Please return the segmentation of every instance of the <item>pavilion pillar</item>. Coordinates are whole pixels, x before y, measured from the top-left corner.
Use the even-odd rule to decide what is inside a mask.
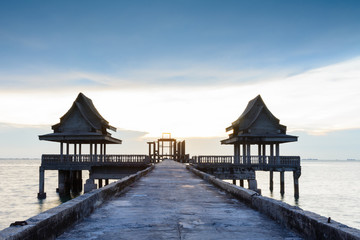
[[[109,184],[109,179],[105,179],[105,186]]]
[[[69,161],[70,157],[69,156],[69,150],[70,152],[69,147],[70,149],[69,143],[66,143],[66,149],[67,147],[66,152],[66,161]]]
[[[262,151],[261,144],[258,144],[258,163],[261,164],[262,162],[262,154],[261,149]]]
[[[233,184],[236,185],[236,179],[233,179]]]
[[[79,162],[82,162],[82,145],[80,142],[79,147]]]
[[[263,144],[262,147],[262,163],[265,164],[266,164],[266,144]]]
[[[44,192],[45,182],[45,171],[40,165],[39,170],[39,191],[38,196],[37,194],[38,199],[45,199],[46,197],[46,193]]]
[[[62,162],[64,160],[63,155],[63,142],[61,142],[60,145],[60,161]]]
[[[107,155],[106,150],[106,145],[104,142],[104,148],[103,152],[104,156],[104,161],[106,161],[106,153]]]
[[[269,179],[270,177],[269,182],[270,184],[269,189],[271,193],[273,190],[273,172],[274,171],[270,170]]]
[[[274,164],[274,146],[272,143],[270,146],[270,158],[269,163]]]
[[[90,162],[94,161],[93,160],[93,145],[94,144],[90,143]]]
[[[280,171],[280,192],[282,196],[285,192],[285,184],[284,173],[285,173],[284,171]]]
[[[246,144],[244,144],[242,145],[243,149],[242,160],[242,164],[246,164],[246,157],[247,159],[246,155],[247,157],[246,151],[247,153],[246,148]]]
[[[240,164],[240,145],[239,143],[235,143],[234,146],[234,164]]]
[[[250,166],[251,162],[251,145],[249,144],[245,145],[247,146],[247,151],[246,149],[247,157],[247,164],[249,164]]]
[[[100,162],[103,162],[103,145],[101,142],[100,147]]]
[[[243,187],[244,187],[244,180],[242,179],[240,179],[240,186]]]
[[[280,150],[279,147],[280,149],[279,143],[276,143],[276,164],[279,165],[280,163]]]
[[[77,145],[78,144],[74,143],[74,157],[73,161],[77,161]]]
[[[94,148],[95,152],[94,150],[95,159],[95,162],[98,162],[97,147],[97,143],[95,143],[94,146],[95,150]]]

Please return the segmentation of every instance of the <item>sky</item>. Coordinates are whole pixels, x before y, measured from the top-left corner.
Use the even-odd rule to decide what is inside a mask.
[[[187,140],[187,149],[190,155],[205,154],[232,154],[233,147],[220,145],[220,140],[227,138],[226,128],[241,115],[249,101],[260,94],[271,112],[286,126],[289,134],[299,136],[298,143],[283,144],[280,151],[284,155],[298,155],[304,158],[337,159],[360,158],[360,1],[309,1],[305,0],[283,1],[256,0],[252,1],[225,1],[199,0],[147,1],[143,0],[125,1],[22,1],[0,1],[0,157],[40,157],[42,153],[57,153],[59,146],[55,143],[39,141],[38,135],[51,133],[51,126],[59,122],[59,118],[70,108],[78,93],[82,92],[93,101],[102,116],[118,129],[113,135],[123,140],[122,146],[111,146],[113,153],[147,153],[146,141],[160,137],[162,132],[171,132],[173,137]]]

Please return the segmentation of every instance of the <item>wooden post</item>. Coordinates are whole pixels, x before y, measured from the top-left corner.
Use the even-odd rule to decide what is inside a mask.
[[[92,163],[93,159],[93,145],[94,144],[90,143],[90,160]]]
[[[261,164],[262,162],[262,157],[261,148],[261,144],[258,144],[258,163]]]
[[[243,187],[244,187],[244,180],[242,178],[240,181],[240,186]]]
[[[236,179],[233,179],[233,184],[236,185]]]
[[[108,185],[109,183],[109,179],[105,179],[105,185]]]
[[[285,192],[284,188],[285,186],[284,172],[285,173],[284,171],[280,171],[280,192],[282,196]]]
[[[266,164],[266,144],[263,144],[262,147],[262,163],[265,164]]]
[[[270,184],[269,188],[272,193],[273,191],[273,171],[270,171],[269,177],[270,176],[269,182]]]

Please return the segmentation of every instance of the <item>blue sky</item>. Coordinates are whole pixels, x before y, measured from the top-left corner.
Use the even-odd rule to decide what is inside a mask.
[[[114,125],[123,131],[122,139],[127,136],[133,147],[122,146],[121,151],[132,151],[140,148],[147,137],[161,136],[161,132],[173,132],[175,137],[193,138],[208,137],[202,142],[208,144],[210,138],[219,148],[218,152],[232,152],[225,146],[220,146],[218,140],[227,136],[224,129],[241,114],[249,100],[260,93],[270,109],[292,133],[300,136],[299,143],[289,147],[289,154],[328,158],[335,155],[326,154],[329,145],[349,141],[358,141],[360,125],[360,5],[360,1],[0,1],[0,8],[0,119],[0,138],[6,139],[11,132],[18,137],[20,127],[39,134],[50,132],[50,125],[57,123],[80,91],[92,98],[99,111]],[[359,145],[350,144],[353,148],[338,152],[335,158],[360,158]],[[22,140],[21,146],[39,146],[33,155],[40,154],[45,147],[34,136],[34,140]],[[324,140],[320,141],[318,151],[310,150],[300,140],[302,135],[308,143],[322,139],[331,139],[331,144]],[[11,156],[10,147],[1,149],[0,156]],[[332,138],[333,134],[337,134],[344,138]],[[162,110],[167,110],[162,114],[155,113]]]

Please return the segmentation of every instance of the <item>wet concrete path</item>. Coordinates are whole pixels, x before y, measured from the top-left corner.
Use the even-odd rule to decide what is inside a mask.
[[[174,161],[166,160],[156,166],[153,171],[130,187],[129,191],[103,205],[87,218],[62,235],[57,239],[105,239],[109,240],[114,239],[301,239],[298,235],[280,226],[275,222],[219,190],[186,170],[185,166]]]

